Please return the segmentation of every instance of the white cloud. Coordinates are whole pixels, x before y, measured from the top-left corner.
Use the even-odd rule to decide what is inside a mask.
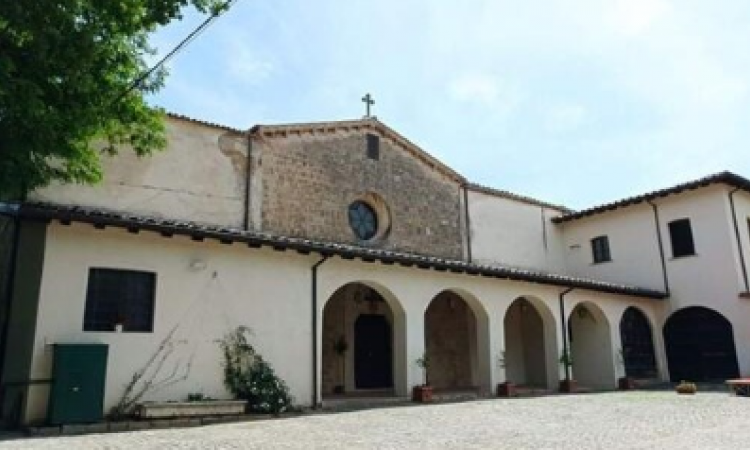
[[[614,5],[613,14],[614,21],[619,31],[627,35],[632,36],[639,35],[647,31],[661,19],[672,11],[672,7],[666,0],[617,0]]]
[[[496,79],[487,74],[477,73],[471,73],[462,75],[450,82],[449,87],[450,94],[456,99],[460,101],[477,103],[487,105],[494,105],[498,99],[499,93],[499,87]]]

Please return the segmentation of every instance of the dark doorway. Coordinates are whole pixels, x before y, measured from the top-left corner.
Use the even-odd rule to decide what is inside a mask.
[[[633,307],[628,307],[624,313],[620,322],[620,330],[622,349],[622,357],[626,375],[635,378],[657,378],[656,361],[651,328],[647,319],[643,312],[638,309]]]
[[[355,324],[355,386],[359,389],[393,388],[392,362],[391,328],[384,315],[365,314],[358,317]]]
[[[739,372],[731,323],[719,313],[703,307],[689,307],[676,312],[668,319],[664,327],[664,334],[667,357],[671,381],[678,381],[685,380],[692,381],[723,381],[727,379],[738,377]]]

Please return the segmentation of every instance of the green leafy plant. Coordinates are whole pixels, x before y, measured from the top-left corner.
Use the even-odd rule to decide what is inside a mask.
[[[26,193],[53,181],[91,183],[102,180],[101,155],[114,153],[118,148],[129,148],[140,156],[165,147],[166,141],[163,112],[149,106],[143,95],[156,92],[162,87],[166,74],[164,69],[149,71],[149,56],[155,53],[147,38],[159,27],[181,17],[181,10],[190,4],[204,14],[218,15],[230,6],[224,0],[166,0],[154,1],[132,0],[103,1],[87,0],[35,0],[31,1],[0,1],[0,142],[0,199],[23,199]]]
[[[561,364],[566,367],[572,367],[573,363],[572,355],[571,354],[568,350],[564,350],[561,354],[560,358],[559,359],[560,364]]]
[[[288,410],[292,405],[292,398],[285,382],[276,375],[272,367],[255,350],[248,339],[252,332],[248,327],[240,326],[225,335],[219,342],[224,358],[224,383],[228,390],[238,399],[247,400],[249,412],[268,414],[278,414]]]
[[[421,357],[417,358],[415,362],[417,366],[421,368],[423,371],[424,386],[429,386],[428,370],[430,366],[430,360],[428,355],[425,352]]]
[[[504,350],[500,350],[496,360],[498,368],[505,368],[506,366],[506,354]]]

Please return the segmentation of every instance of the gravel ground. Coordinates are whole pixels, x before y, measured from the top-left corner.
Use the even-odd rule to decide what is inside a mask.
[[[694,396],[679,396],[672,392],[628,392],[517,399],[500,399],[441,405],[387,408],[347,413],[312,415],[280,420],[250,422],[194,428],[50,438],[26,439],[0,442],[0,449],[261,449],[593,449],[637,449],[644,448],[667,449],[750,449],[750,398],[732,397],[725,393],[700,393]]]

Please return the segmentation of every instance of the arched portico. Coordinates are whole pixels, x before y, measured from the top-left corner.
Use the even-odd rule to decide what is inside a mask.
[[[657,378],[658,374],[652,328],[647,317],[640,309],[631,306],[626,309],[621,318],[619,326],[621,345],[621,356],[626,376],[640,379]]]
[[[406,375],[405,352],[405,314],[400,304],[390,292],[374,283],[362,282],[352,282],[341,287],[332,294],[323,307],[321,353],[322,395],[326,396],[377,391],[390,392],[405,396]]]
[[[572,361],[572,375],[581,388],[610,389],[615,387],[616,377],[610,325],[603,311],[595,304],[591,302],[580,302],[570,313],[568,323],[570,354]]]
[[[708,308],[695,306],[678,310],[669,317],[664,326],[664,338],[671,381],[687,380],[692,381],[722,381],[739,376],[739,372],[732,325],[724,316],[717,312]]]
[[[467,293],[454,290],[444,290],[434,297],[426,308],[424,321],[425,351],[430,363],[427,373],[430,384],[438,390],[489,390],[490,365],[489,348],[489,321],[486,313],[477,300]]]
[[[505,347],[502,357],[505,368],[505,380],[520,386],[526,386],[532,388],[541,388],[556,389],[558,380],[557,343],[554,317],[548,307],[540,300],[532,296],[520,297],[513,301],[506,311],[504,319]]]

